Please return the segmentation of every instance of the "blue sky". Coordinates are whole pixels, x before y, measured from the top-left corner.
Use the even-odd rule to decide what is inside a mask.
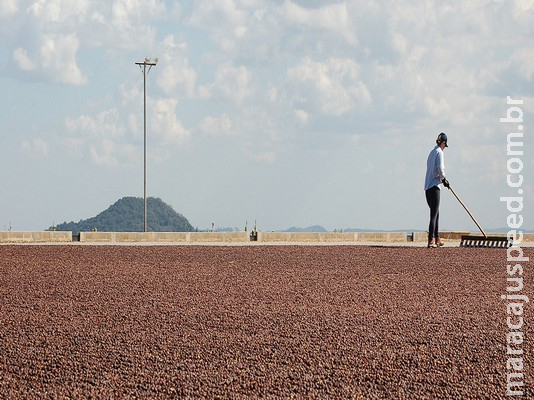
[[[123,196],[143,196],[143,78],[135,63],[149,56],[160,60],[147,79],[148,195],[162,198],[198,228],[251,226],[255,219],[261,231],[319,224],[330,230],[350,227],[366,229],[425,229],[429,221],[423,189],[426,159],[440,130],[448,134],[450,147],[445,151],[446,173],[452,186],[484,228],[506,227],[508,211],[499,198],[518,194],[506,184],[506,136],[518,127],[498,120],[507,114],[506,96],[523,100],[524,124],[524,229],[534,229],[533,189],[534,147],[532,118],[534,109],[534,1],[304,1],[224,0],[220,1],[102,0],[0,0],[0,108],[3,122],[0,131],[0,229],[41,230],[55,223],[93,217]],[[442,191],[441,227],[448,230],[478,230],[450,192]]]

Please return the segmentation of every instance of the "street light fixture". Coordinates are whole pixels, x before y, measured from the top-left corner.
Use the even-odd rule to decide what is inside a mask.
[[[147,145],[146,122],[146,78],[152,67],[156,66],[158,62],[157,56],[153,61],[147,56],[143,62],[136,62],[135,64],[139,66],[143,75],[144,81],[144,232],[147,232]]]

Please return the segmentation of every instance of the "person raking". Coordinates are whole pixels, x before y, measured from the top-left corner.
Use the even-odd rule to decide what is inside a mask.
[[[434,248],[443,246],[443,242],[439,239],[439,217],[440,195],[440,183],[449,189],[449,183],[445,176],[444,148],[449,147],[447,143],[448,139],[446,134],[441,132],[437,137],[435,146],[430,153],[427,159],[427,167],[424,186],[427,203],[430,209],[430,219],[428,231],[428,248]]]

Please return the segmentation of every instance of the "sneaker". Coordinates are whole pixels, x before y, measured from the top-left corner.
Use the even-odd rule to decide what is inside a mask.
[[[443,242],[438,238],[436,241],[436,246],[438,247],[442,247],[444,246],[444,242]]]
[[[429,241],[427,247],[430,248],[436,248],[437,246],[434,240],[432,239],[433,240]]]

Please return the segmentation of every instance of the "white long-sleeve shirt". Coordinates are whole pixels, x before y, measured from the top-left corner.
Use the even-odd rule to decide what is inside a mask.
[[[439,186],[443,178],[445,177],[444,154],[442,149],[437,145],[436,145],[429,155],[427,161],[427,167],[424,187],[425,191],[435,186]]]

